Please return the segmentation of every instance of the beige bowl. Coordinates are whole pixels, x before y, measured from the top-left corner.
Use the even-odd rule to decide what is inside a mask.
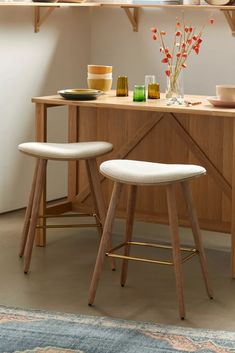
[[[235,85],[216,85],[216,95],[218,99],[225,101],[235,101]]]
[[[87,69],[88,73],[97,74],[103,74],[112,73],[112,66],[98,65],[88,65]]]
[[[87,79],[88,87],[88,88],[93,89],[101,90],[103,91],[107,91],[111,89],[112,85],[112,79]]]

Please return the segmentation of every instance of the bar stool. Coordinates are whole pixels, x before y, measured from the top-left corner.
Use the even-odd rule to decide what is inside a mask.
[[[209,283],[207,265],[201,238],[201,234],[190,188],[189,181],[207,173],[203,167],[195,165],[165,164],[131,160],[109,160],[101,164],[100,169],[101,173],[106,177],[114,181],[114,186],[106,218],[95,267],[90,287],[88,303],[92,305],[94,301],[101,274],[103,262],[105,255],[112,257],[123,259],[121,275],[121,285],[124,286],[127,278],[127,269],[129,260],[133,260],[174,266],[175,276],[180,318],[185,319],[185,311],[183,291],[182,272],[182,263],[198,254],[206,288],[209,298],[213,299],[213,293]],[[170,231],[172,244],[170,246],[148,243],[135,242],[131,241],[137,192],[137,187],[143,185],[164,185],[166,189]],[[195,243],[195,249],[184,248],[180,248],[178,228],[178,220],[175,195],[175,187],[178,183],[181,185],[189,216]],[[112,249],[109,248],[110,239],[116,210],[124,183],[129,185],[129,192],[127,204],[127,211],[126,228],[124,242],[120,244]],[[159,248],[172,249],[172,261],[162,261],[146,259],[130,256],[130,250],[131,246],[147,246]],[[124,254],[120,255],[115,252],[124,246]],[[181,257],[181,251],[188,255]]]
[[[101,229],[101,236],[106,213],[104,201],[102,195],[98,168],[96,158],[110,152],[113,148],[111,143],[99,141],[93,141],[89,142],[69,143],[58,144],[60,143],[47,143],[33,142],[23,143],[18,146],[18,149],[22,152],[26,154],[37,158],[37,161],[28,204],[26,212],[20,247],[19,255],[21,258],[24,254],[24,272],[28,273],[30,265],[33,246],[35,238],[40,203],[45,181],[47,161],[49,160],[64,161],[70,161],[85,160],[88,174],[88,178],[94,205],[96,222],[95,226],[99,229]],[[112,261],[111,266],[114,270],[114,264]]]

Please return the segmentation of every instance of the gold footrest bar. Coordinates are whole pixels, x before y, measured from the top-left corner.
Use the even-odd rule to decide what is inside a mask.
[[[88,214],[64,214],[52,215],[48,215],[40,216],[37,218],[64,218],[81,217],[93,217],[98,218],[96,214],[92,214],[86,213]]]
[[[102,227],[101,223],[98,216],[94,213],[75,213],[73,214],[67,214],[49,215],[39,216],[38,218],[40,219],[45,218],[43,219],[52,218],[50,219],[57,218],[63,218],[82,217],[92,217],[95,219],[96,223],[89,223],[71,224],[45,225],[40,226],[38,225],[35,227],[38,229],[59,228],[84,228],[95,227],[97,228]]]
[[[106,253],[107,256],[117,258],[130,260],[144,262],[148,263],[152,263],[164,265],[168,265],[172,266],[173,264],[172,262],[156,260],[154,260],[143,258],[127,256],[121,255],[110,253]]]
[[[175,264],[171,261],[155,260],[151,259],[143,258],[132,256],[128,256],[116,254],[114,252],[119,249],[126,246],[130,246],[132,245],[150,247],[158,248],[167,250],[172,249],[172,246],[153,243],[134,242],[130,241],[132,242],[124,242],[109,250],[106,254],[106,256],[122,259],[129,260],[151,263],[165,265],[172,266]],[[186,262],[188,260],[197,254],[198,252],[196,249],[192,248],[187,248],[183,247],[179,249],[183,252],[190,252],[190,254],[182,258],[182,263]]]
[[[101,224],[61,224],[59,225],[52,225],[38,226],[37,224],[36,228],[38,229],[43,228],[82,228],[87,227],[85,228],[93,227],[97,227],[95,228],[101,227]]]

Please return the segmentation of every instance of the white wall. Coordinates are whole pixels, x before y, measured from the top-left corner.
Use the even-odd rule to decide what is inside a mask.
[[[128,75],[130,89],[132,89],[134,84],[143,84],[145,74],[155,74],[160,82],[162,91],[165,90],[165,82],[164,65],[160,63],[159,45],[151,39],[150,28],[155,26],[173,35],[174,31],[175,19],[181,16],[181,11],[174,9],[145,9],[140,10],[139,33],[133,32],[127,17],[122,9],[97,9],[93,14],[91,24],[91,62],[98,64],[106,64],[113,65],[114,77],[114,82],[113,86],[115,89],[116,79],[117,75],[124,74]],[[228,26],[223,14],[218,11],[214,11],[213,16],[215,23],[212,27],[209,23],[204,32],[204,42],[201,48],[201,52],[199,56],[193,55],[188,62],[188,67],[184,72],[184,85],[186,93],[211,95],[215,95],[215,85],[221,83],[231,83],[235,84],[235,37],[232,37]],[[188,10],[184,10],[185,22],[193,26],[199,26],[204,24],[211,17],[212,11]]]
[[[55,10],[42,27],[38,34],[33,33],[33,10],[28,8],[1,8],[0,15],[0,146],[0,212],[6,211],[22,207],[26,204],[32,173],[33,163],[30,158],[22,155],[17,151],[17,145],[24,141],[34,140],[34,106],[31,102],[31,96],[53,94],[60,88],[81,86],[86,84],[86,65],[89,63],[114,65],[114,89],[117,75],[128,74],[130,90],[134,84],[143,83],[145,74],[153,74],[157,76],[163,91],[165,87],[164,65],[160,63],[160,55],[156,42],[151,41],[150,27],[156,26],[173,34],[176,15],[180,16],[181,12],[174,9],[144,9],[140,10],[139,33],[133,32],[130,24],[123,10],[118,8],[114,9],[104,9],[95,8],[91,12],[87,9],[68,8]],[[199,56],[192,56],[184,75],[185,93],[215,95],[215,85],[219,83],[235,83],[235,38],[231,36],[228,26],[222,14],[216,11],[213,15],[215,22],[214,26],[207,25],[204,36],[205,40]],[[49,198],[59,197],[64,195],[66,191],[66,170],[60,163],[54,164],[49,169]],[[49,126],[49,139],[55,141],[64,141],[67,133],[66,113],[63,109],[53,108],[50,113]],[[185,11],[185,18],[187,23],[194,25],[204,24],[210,16],[211,11]]]
[[[22,207],[26,204],[34,164],[32,159],[21,154],[17,150],[17,145],[24,141],[34,140],[34,106],[31,102],[31,97],[56,93],[58,89],[85,85],[86,68],[89,58],[89,46],[90,36],[89,13],[87,9],[68,8],[55,10],[43,25],[39,33],[35,34],[33,30],[33,9],[25,8],[1,8],[0,13],[0,146],[0,213]],[[49,126],[49,139],[55,141],[63,141],[67,134],[66,113],[63,108],[53,108],[50,113]],[[66,170],[60,163],[54,164],[49,169],[49,198],[65,195],[66,177]]]

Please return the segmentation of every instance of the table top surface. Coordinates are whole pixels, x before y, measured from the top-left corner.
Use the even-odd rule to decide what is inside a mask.
[[[58,106],[62,105],[69,106],[74,106],[96,108],[105,108],[116,109],[160,112],[177,113],[214,116],[231,117],[235,117],[235,108],[216,107],[209,103],[206,96],[192,95],[186,95],[184,100],[193,103],[201,102],[199,104],[186,106],[187,105],[167,105],[163,94],[161,94],[161,99],[155,100],[149,100],[146,102],[133,102],[131,91],[129,97],[116,97],[114,90],[104,94],[93,100],[71,100],[65,99],[58,95],[38,97],[31,98],[33,103],[42,103],[47,105]]]

